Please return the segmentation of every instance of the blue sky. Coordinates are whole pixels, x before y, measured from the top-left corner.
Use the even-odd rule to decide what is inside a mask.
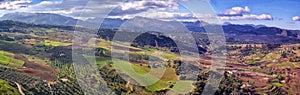
[[[293,21],[292,18],[296,16],[300,16],[300,0],[211,0],[211,4],[217,12],[219,12],[227,9],[232,7],[239,6],[247,6],[251,9],[251,13],[256,14],[270,14],[274,19],[270,21],[257,21],[250,20],[236,21],[232,21],[230,22],[237,23],[241,23],[245,24],[248,23],[261,24],[265,24],[271,26],[283,27],[291,29],[300,29],[300,26],[299,21]]]
[[[101,12],[94,12],[100,9],[103,11],[111,11],[104,8],[110,7],[114,7],[114,10],[106,17],[111,18],[118,18],[127,19],[132,18],[136,16],[142,16],[152,18],[156,18],[164,20],[174,20],[172,19],[187,21],[194,21],[198,19],[210,22],[210,19],[216,18],[215,15],[219,15],[217,17],[221,23],[226,22],[237,24],[254,24],[258,25],[262,24],[264,25],[277,27],[289,29],[296,29],[300,30],[300,0],[207,0],[141,0],[136,1],[132,0],[128,2],[122,2],[123,0],[116,1],[108,0],[95,0],[91,1],[87,0],[10,0],[9,3],[5,2],[0,2],[0,16],[7,13],[20,12],[45,13],[54,13],[76,18],[85,20],[95,18],[95,14]],[[87,12],[91,15],[79,16],[83,11]],[[93,5],[89,5],[86,9],[86,4],[89,2],[93,2]],[[194,12],[191,12],[183,6],[188,6]],[[107,1],[111,3],[104,4],[103,1]],[[107,15],[106,13],[101,15]]]

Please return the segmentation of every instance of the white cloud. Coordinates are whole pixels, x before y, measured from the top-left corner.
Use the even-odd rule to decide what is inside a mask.
[[[85,19],[93,17],[98,12],[104,11],[108,11],[110,10],[98,9],[101,7],[106,7],[108,6],[104,6],[103,1],[93,0],[90,1],[86,0],[63,0],[61,1],[43,1],[37,4],[29,6],[28,8],[24,8],[9,12],[5,12],[8,13],[17,12],[21,12],[40,13],[51,13],[58,14],[75,18],[78,18]],[[91,14],[87,17],[88,16],[82,17],[81,14],[82,12],[86,12],[86,14]],[[92,6],[87,6],[85,5],[89,2],[93,3],[92,4]],[[113,5],[112,3],[111,5]]]
[[[180,1],[185,2],[190,0],[135,0],[124,2],[121,1],[123,0],[63,0],[59,1],[47,0],[42,0],[38,3],[33,5],[29,4],[32,0],[17,0],[20,1],[28,1],[26,4],[29,6],[26,8],[15,8],[15,10],[11,10],[7,11],[3,10],[0,10],[0,16],[6,13],[20,12],[41,13],[53,13],[80,19],[95,18],[100,18],[108,16],[111,18],[121,18],[125,19],[132,18],[136,16],[140,16],[152,18],[158,18],[167,19],[171,18],[182,19],[193,19],[197,17],[203,18],[208,16],[203,15],[186,13],[173,13],[179,10],[179,6],[178,2]],[[109,15],[105,13],[110,12]],[[82,12],[84,12],[84,15],[82,15]],[[86,5],[89,3],[88,7]],[[161,11],[166,11],[164,12],[159,12]],[[113,10],[111,9],[114,8]]]
[[[158,1],[154,0],[156,1],[138,1],[125,3],[121,5],[121,9],[124,11],[132,9],[135,10],[146,10],[150,9],[165,10],[169,9],[170,10],[174,10],[178,9],[178,4],[174,3],[175,2],[165,1]]]
[[[109,18],[118,18],[127,19],[132,18],[136,16],[148,17],[148,18],[171,19],[195,19],[196,17],[200,18],[204,18],[212,16],[210,15],[197,14],[183,13],[176,13],[177,10],[179,10],[179,6],[178,2],[181,1],[190,1],[188,0],[138,0],[129,2],[122,2],[122,0],[64,0],[60,1],[44,0],[46,1],[41,1],[40,3],[33,5],[31,5],[26,8],[1,12],[1,9],[0,12],[0,16],[6,13],[20,12],[41,13],[54,13],[80,19],[95,18],[99,18],[109,16]],[[104,14],[108,12],[111,11],[111,13],[109,14]],[[87,6],[86,7],[87,3],[91,4]],[[82,16],[82,12],[86,12],[83,14]],[[112,10],[111,9],[111,8],[116,8]],[[165,11],[166,12],[161,12],[161,11]],[[28,0],[26,1],[30,1],[32,0]]]
[[[230,9],[229,9],[224,12],[225,15],[238,15],[246,13],[250,13],[250,10],[248,6],[243,7],[245,8],[239,7],[233,7]]]
[[[14,10],[22,8],[25,8],[29,6],[29,5],[25,3],[29,3],[33,0],[19,0],[17,1],[12,1],[4,2],[0,2],[0,10]]]
[[[129,2],[122,2],[122,0],[68,0],[56,1],[46,0],[37,4],[28,6],[27,8],[18,9],[19,8],[12,8],[10,9],[15,9],[17,10],[11,11],[5,11],[5,13],[20,12],[41,13],[54,13],[72,17],[75,18],[87,18],[96,17],[100,15],[107,15],[109,14],[102,14],[100,13],[105,13],[111,11],[109,15],[124,18],[129,18],[131,14],[132,15],[140,14],[140,13],[152,11],[173,11],[178,10],[179,5],[176,3],[179,1],[186,1],[184,0],[141,0]],[[84,16],[80,14],[85,11],[84,17],[81,16]],[[87,7],[86,5],[87,3],[91,4]],[[116,8],[112,11],[111,8]],[[5,9],[9,9],[6,6]],[[0,15],[3,15],[3,11]],[[29,0],[27,0],[28,2],[29,4]],[[0,8],[2,8],[1,5]],[[5,5],[8,6],[10,5]]]
[[[271,15],[267,14],[251,14],[250,8],[247,6],[243,7],[245,8],[239,7],[232,7],[232,8],[225,11],[221,14],[218,15],[220,20],[273,20],[273,17]]]
[[[121,16],[109,16],[106,18],[117,19],[123,19],[121,20],[127,19],[131,19],[135,17],[135,15],[125,15]]]
[[[177,18],[178,19],[189,18],[193,18],[193,15],[189,13],[182,13],[168,12],[147,12],[139,14],[139,16],[151,18],[166,19],[170,19],[174,18],[173,19]]]
[[[194,21],[200,19],[210,19],[215,17],[215,15],[213,14],[197,14],[187,13],[171,12],[142,12],[144,13],[134,14],[128,14],[120,16],[121,15],[113,16],[108,16],[108,18],[116,18],[125,19],[129,19],[133,18],[137,16],[143,17],[157,19],[170,20],[174,19],[172,20],[189,20]]]
[[[179,6],[177,2],[172,0],[167,1],[163,0],[142,0],[140,1],[125,2],[121,4],[121,5],[112,11],[113,12],[109,14],[112,15],[120,15],[131,14],[135,14],[148,11],[174,11],[179,10]]]
[[[294,21],[300,21],[300,17],[299,16],[295,16],[291,19]]]
[[[271,15],[265,14],[258,15],[250,14],[250,15],[236,16],[225,16],[219,17],[221,21],[222,20],[273,20],[273,17]]]

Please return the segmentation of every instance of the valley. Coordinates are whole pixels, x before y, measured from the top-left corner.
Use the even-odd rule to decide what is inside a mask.
[[[208,41],[205,32],[194,32],[193,35],[199,43],[198,45],[200,57],[198,63],[191,63],[200,68],[194,68],[199,70],[198,75],[194,83],[182,80],[183,76],[188,78],[193,76],[184,73],[183,67],[189,62],[189,58],[185,58],[181,59],[176,45],[172,39],[163,35],[158,35],[154,32],[147,32],[137,37],[129,47],[128,42],[116,43],[112,44],[112,40],[115,33],[121,31],[114,29],[99,29],[97,33],[97,37],[93,39],[89,39],[91,43],[96,45],[90,45],[94,50],[95,60],[92,56],[86,55],[82,55],[91,65],[95,62],[99,72],[108,87],[112,90],[114,94],[145,94],[160,95],[168,93],[180,93],[180,91],[190,91],[186,93],[197,95],[202,92],[210,74],[217,75],[224,75],[218,88],[216,94],[274,94],[299,94],[299,72],[300,65],[299,61],[300,55],[300,50],[299,39],[275,34],[291,40],[285,41],[278,37],[280,43],[268,43],[268,41],[248,41],[245,39],[237,39],[227,35],[227,42],[226,47],[227,53],[225,73],[218,73],[210,70],[212,63],[211,58],[217,58],[210,55]],[[17,89],[21,87],[22,93],[29,94],[81,94],[85,93],[78,82],[74,70],[72,56],[72,49],[84,49],[85,46],[72,47],[74,32],[75,27],[71,26],[31,24],[13,21],[0,21],[1,26],[0,29],[0,79],[4,81],[5,85],[9,84],[8,90],[15,93],[22,94]],[[112,60],[111,53],[124,53],[129,54],[129,60],[119,59]],[[83,33],[96,30],[94,29],[81,27],[79,32]],[[133,81],[127,81],[121,77],[122,73],[131,77]],[[140,86],[131,84],[136,82],[142,84],[154,82],[154,84],[146,86]],[[153,70],[159,71],[165,69],[164,74],[150,73]],[[95,76],[96,79],[87,79],[84,81],[92,82],[96,80],[99,76]],[[148,63],[150,59],[156,59],[155,63],[151,64]],[[152,79],[143,79],[141,75],[146,75]],[[274,35],[272,34],[256,34],[259,35]],[[161,78],[157,78],[156,74],[161,75]],[[241,33],[237,31],[230,34]],[[120,74],[118,70],[125,71]],[[82,45],[89,45],[88,42]],[[292,35],[297,35],[293,31]],[[187,90],[182,90],[184,86]],[[128,69],[132,66],[133,70]],[[95,84],[94,86],[100,86]]]

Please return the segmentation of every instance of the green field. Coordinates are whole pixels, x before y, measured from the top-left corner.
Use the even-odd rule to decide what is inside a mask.
[[[127,42],[127,44],[125,43],[118,42],[114,42],[102,39],[93,39],[89,42],[91,43],[87,43],[90,45],[94,44],[95,41],[98,41],[98,43],[94,46],[106,49],[111,50],[112,45],[114,45],[116,47],[121,47],[125,49],[130,49],[136,51],[142,51],[142,49],[130,46]],[[117,50],[119,49],[114,49]]]
[[[101,68],[110,62],[111,62],[111,58],[107,57],[101,57],[97,56],[95,57],[89,56],[85,56],[86,59],[91,63],[97,62],[96,63],[99,67],[100,68]]]
[[[148,73],[151,72],[151,68],[148,67],[148,65],[137,65],[124,61],[115,59],[116,63],[112,65],[114,66],[118,69],[122,71],[139,83],[143,85],[148,85],[144,87],[149,91],[157,91],[164,90],[169,88],[171,84],[178,80],[177,76],[174,69],[172,68],[164,68],[165,72],[165,74],[160,74],[163,69],[154,68],[154,69],[151,74]],[[178,58],[178,55],[171,53],[170,53],[159,51],[155,49],[141,49],[121,44],[122,43],[115,43],[114,45],[121,47],[128,48],[129,48],[135,51],[130,51],[130,54],[134,54],[152,56],[152,54],[156,52],[160,52],[160,57],[161,55],[163,59],[171,59]],[[96,57],[96,62],[99,67],[101,68],[107,64],[108,62],[112,62],[110,58],[100,57]],[[98,44],[97,45],[97,46],[102,48],[109,49],[109,51],[111,47],[111,43],[108,41],[100,39]],[[94,59],[92,59],[92,57],[86,57],[91,63]],[[160,76],[161,75],[161,79],[156,76]],[[160,72],[155,72],[153,73],[155,70]],[[123,52],[121,51],[114,51],[117,52]]]
[[[263,59],[263,60],[268,61],[270,61],[275,60],[280,58],[280,54],[270,53],[266,55]]]
[[[189,92],[191,92],[194,87],[192,83],[194,82],[191,81],[177,81],[173,88],[170,90],[172,90],[177,93],[180,94],[185,94]]]
[[[14,58],[14,54],[12,53],[7,52],[3,51],[0,51],[0,63],[1,65],[10,67],[15,68],[21,68],[23,66],[24,62],[25,61],[19,60]]]
[[[259,53],[257,53],[247,56],[243,57],[247,60],[252,61],[260,61],[265,57],[265,59],[268,59],[272,58],[272,55],[268,55],[268,57],[263,56],[265,55],[263,54],[262,54],[258,52]]]
[[[289,62],[283,62],[279,63],[271,63],[267,65],[268,67],[272,66],[280,68],[291,68],[296,67],[293,63]]]
[[[20,95],[20,94],[17,89],[13,87],[10,85],[9,84],[9,83],[4,80],[1,80],[0,78],[0,95]]]
[[[177,79],[178,81],[177,76],[174,69],[172,68],[167,68],[164,74],[160,79],[159,81],[152,85],[146,87],[148,90],[153,91],[158,91],[166,89],[168,89],[170,86],[171,85],[177,81]]]
[[[153,70],[144,66],[135,65],[121,60],[115,59],[116,64],[115,62],[114,64],[115,68],[119,69],[120,70],[124,73],[128,75],[136,81],[141,84],[146,86],[146,89],[149,91],[158,91],[168,89],[172,83],[174,83],[177,79],[178,81],[177,76],[174,69],[170,68],[152,68]],[[164,74],[162,74],[162,70],[163,71],[165,70]],[[134,69],[131,69],[132,68]]]
[[[175,54],[169,53],[163,53],[162,56],[167,59],[172,59],[180,57],[179,56]]]
[[[42,42],[46,45],[51,46],[70,46],[72,44],[70,43],[66,43],[55,41],[49,40],[45,40]]]

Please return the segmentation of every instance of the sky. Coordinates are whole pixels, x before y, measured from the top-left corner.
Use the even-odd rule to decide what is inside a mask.
[[[1,16],[7,13],[21,12],[40,13],[53,13],[71,17],[84,20],[90,19],[94,19],[99,17],[114,18],[129,19],[138,16],[153,18],[164,20],[193,21],[202,20],[211,23],[217,23],[213,21],[217,19],[219,23],[223,23],[227,22],[235,24],[245,24],[264,25],[288,29],[295,29],[300,30],[300,0],[0,0],[0,16]]]

